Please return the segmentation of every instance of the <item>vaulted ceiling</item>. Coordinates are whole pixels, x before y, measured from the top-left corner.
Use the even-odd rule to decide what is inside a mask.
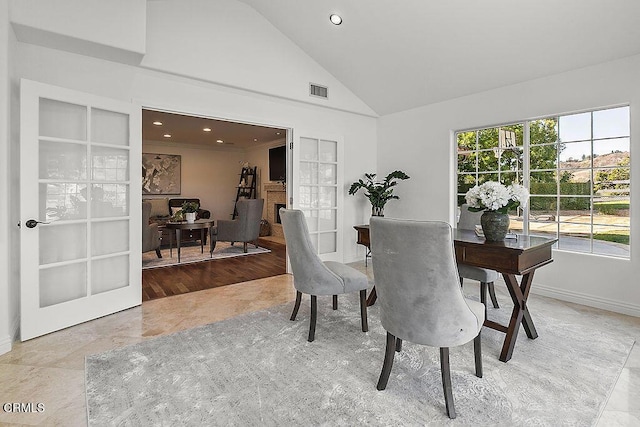
[[[252,7],[379,114],[383,115],[612,60],[640,53],[640,0],[464,0],[241,0]],[[341,14],[344,22],[337,27],[328,21],[331,13]]]

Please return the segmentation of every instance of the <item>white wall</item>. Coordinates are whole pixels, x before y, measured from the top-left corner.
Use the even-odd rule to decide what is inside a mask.
[[[181,156],[181,195],[153,196],[142,196],[146,197],[191,198],[200,198],[201,208],[211,211],[211,218],[218,219],[230,219],[233,209],[241,166],[239,162],[245,158],[244,151],[237,150],[204,149],[175,144],[149,141],[143,141],[143,153],[177,154]]]
[[[9,170],[8,172],[10,129],[9,125],[10,111],[10,77],[9,66],[10,48],[9,41],[10,31],[8,15],[8,5],[3,1],[0,5],[0,296],[9,295],[9,238],[10,234],[9,225]],[[11,335],[12,313],[15,311],[10,308],[9,298],[0,298],[0,354],[10,351],[13,339]]]
[[[143,67],[172,72],[177,74],[271,95],[375,116],[373,111],[250,6],[235,0],[159,0],[147,2],[148,30],[146,54],[142,62]],[[309,82],[329,86],[329,99],[325,100],[309,96]]]
[[[637,135],[640,123],[640,55],[528,82],[386,116],[379,118],[378,169],[382,173],[401,168],[412,178],[396,187],[401,200],[388,203],[384,216],[403,218],[453,220],[454,208],[453,131],[488,126],[557,114],[630,103],[632,136],[631,145],[632,177],[631,192],[632,252],[630,260],[554,251],[554,262],[536,272],[535,284],[531,292],[544,294],[576,302],[640,316],[640,287],[637,282],[640,275],[640,252],[637,248],[640,237],[640,223],[636,214],[640,211],[640,149]]]
[[[146,43],[146,0],[49,0],[45,1],[35,0],[11,0],[11,20],[19,41],[36,44],[102,58],[134,63],[139,63],[145,51]]]

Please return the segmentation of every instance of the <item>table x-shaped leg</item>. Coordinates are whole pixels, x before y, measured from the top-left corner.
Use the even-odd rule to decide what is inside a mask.
[[[535,340],[538,336],[526,303],[533,280],[533,271],[523,275],[519,286],[515,275],[511,274],[503,273],[504,279],[514,304],[514,306],[509,324],[505,331],[506,335],[499,360],[506,362],[511,359],[514,347],[517,339],[520,324],[521,322],[528,337]]]

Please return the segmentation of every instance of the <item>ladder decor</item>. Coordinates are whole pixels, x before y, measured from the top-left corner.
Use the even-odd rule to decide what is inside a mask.
[[[234,210],[232,215],[232,219],[235,219],[238,214],[236,207],[238,200],[243,199],[256,199],[256,173],[257,167],[244,166],[241,171],[239,183],[237,187],[237,193],[234,205]]]

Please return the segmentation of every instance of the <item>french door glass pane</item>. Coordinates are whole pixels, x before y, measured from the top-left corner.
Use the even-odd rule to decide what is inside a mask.
[[[81,262],[68,265],[43,269],[39,272],[39,282],[40,308],[45,307],[73,300],[87,296],[87,262]]]
[[[87,256],[87,232],[85,223],[75,224],[53,224],[46,226],[39,226],[38,228],[40,245],[39,246],[40,265],[86,258]]]
[[[318,183],[318,164],[313,162],[300,162],[300,185],[312,185]]]
[[[329,164],[319,163],[318,183],[322,185],[335,185],[337,182],[337,165],[333,164]]]
[[[322,162],[337,162],[337,142],[333,141],[321,140],[320,143],[320,155],[319,160]]]
[[[129,185],[125,184],[92,184],[92,190],[91,203],[92,217],[98,218],[126,216],[129,214]]]
[[[62,220],[83,219],[87,218],[86,185],[73,182],[61,182],[57,183],[39,184],[39,208],[40,212],[39,217],[44,218],[46,222],[57,220]]]
[[[92,294],[98,294],[104,292],[129,286],[129,258],[127,254],[120,256],[100,259],[92,261]]]
[[[129,250],[129,220],[120,220],[118,221],[96,222],[92,224],[91,228],[92,236],[92,256],[102,255],[127,251]]]
[[[331,253],[336,252],[337,248],[337,232],[333,232],[329,233],[319,233],[319,254]]]
[[[299,139],[301,143],[300,150],[300,160],[305,161],[318,161],[318,139],[305,138],[303,137]]]
[[[330,208],[335,207],[337,203],[336,194],[336,187],[319,187],[319,208]]]
[[[87,177],[87,146],[83,144],[64,143],[45,141],[40,141],[39,146],[39,179],[46,179],[85,180]]]
[[[91,157],[92,157],[91,174],[93,180],[104,181],[129,181],[129,150],[103,147],[93,147]]]
[[[95,108],[92,108],[92,141],[117,145],[129,146],[129,115]]]
[[[79,105],[53,100],[41,98],[39,106],[39,135],[41,136],[80,140],[87,141],[87,110],[85,106]]]
[[[337,218],[335,209],[328,209],[326,210],[322,210],[318,211],[319,230],[324,231],[337,230]]]

